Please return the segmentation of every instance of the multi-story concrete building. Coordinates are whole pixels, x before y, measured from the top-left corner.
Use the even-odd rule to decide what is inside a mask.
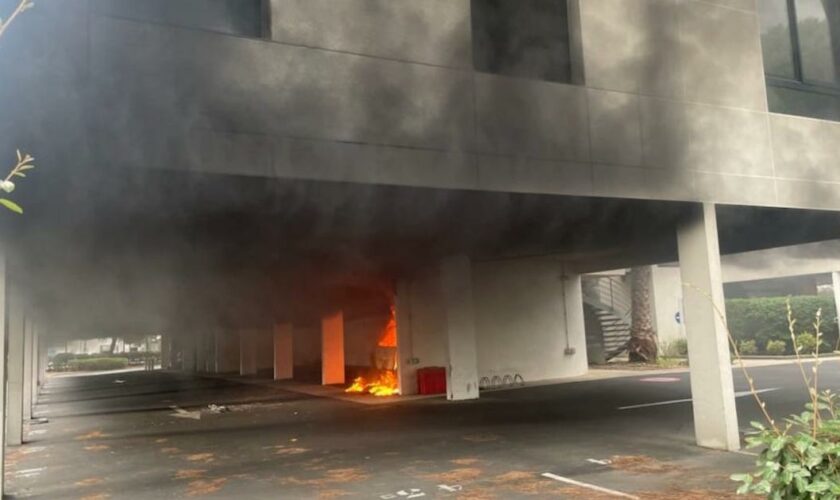
[[[739,438],[726,329],[713,307],[723,303],[720,255],[837,237],[840,203],[838,51],[840,22],[835,4],[813,0],[149,0],[54,0],[26,12],[0,44],[4,113],[2,158],[13,159],[15,146],[35,154],[39,168],[15,192],[27,212],[9,225],[7,281],[13,283],[8,336],[23,335],[18,316],[28,314],[51,336],[121,329],[167,333],[166,351],[185,369],[252,372],[271,367],[280,378],[320,365],[323,383],[345,382],[345,365],[364,365],[377,357],[390,305],[396,309],[396,361],[402,393],[413,392],[417,368],[446,366],[449,399],[478,398],[481,381],[518,373],[526,382],[583,374],[587,369],[580,274],[640,264],[679,262],[692,374],[696,439],[703,446],[736,450]]]

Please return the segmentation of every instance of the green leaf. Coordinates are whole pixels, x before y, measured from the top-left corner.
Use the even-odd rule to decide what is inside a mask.
[[[19,214],[23,214],[23,209],[17,204],[10,200],[4,198],[0,198],[0,204],[4,206],[8,209]]]
[[[831,483],[824,481],[820,481],[818,482],[814,482],[808,485],[805,490],[809,492],[818,493],[827,491],[833,487]]]

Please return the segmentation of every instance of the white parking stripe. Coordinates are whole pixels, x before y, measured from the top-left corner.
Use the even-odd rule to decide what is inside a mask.
[[[543,473],[542,476],[548,478],[561,482],[592,490],[619,497],[639,500],[639,497],[617,491],[578,481],[550,473]]]
[[[665,401],[618,407],[618,410],[624,410],[658,406],[682,403],[691,402],[692,398],[682,399]],[[753,394],[749,391],[735,392],[735,398],[740,398],[750,396]],[[756,391],[759,394],[779,390],[779,388],[769,388]]]

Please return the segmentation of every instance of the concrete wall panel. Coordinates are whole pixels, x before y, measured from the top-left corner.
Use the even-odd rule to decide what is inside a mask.
[[[480,150],[495,153],[517,153],[539,158],[575,161],[585,161],[589,160],[588,117],[585,89],[575,86],[482,74],[476,74],[475,81],[477,128],[477,145]]]
[[[677,2],[673,0],[582,0],[580,3],[585,72],[587,85],[593,88],[651,95],[677,97],[683,91],[680,71],[681,57],[677,19]]]
[[[756,13],[733,9],[701,1],[680,1],[678,22],[681,32],[684,96],[687,100],[763,111],[767,110],[764,70],[760,44],[758,17]]]
[[[341,0],[271,0],[271,34],[273,39],[282,42],[395,59],[461,68],[471,68],[470,0]]]
[[[574,316],[566,308],[562,264],[557,258],[542,257],[477,263],[473,267],[473,284],[475,298],[476,336],[479,376],[486,377],[520,374],[527,382],[580,375],[587,371],[585,334],[582,328],[567,327],[567,320]],[[567,340],[569,346],[577,349],[574,355],[565,355]],[[584,311],[581,301],[579,315]]]

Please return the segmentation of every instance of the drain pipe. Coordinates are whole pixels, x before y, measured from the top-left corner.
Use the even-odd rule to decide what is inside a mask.
[[[570,344],[570,339],[568,315],[567,294],[567,287],[568,277],[566,271],[566,267],[565,263],[561,261],[561,275],[562,295],[564,322],[564,329],[566,346],[563,353],[568,356],[573,355],[577,352]]]

